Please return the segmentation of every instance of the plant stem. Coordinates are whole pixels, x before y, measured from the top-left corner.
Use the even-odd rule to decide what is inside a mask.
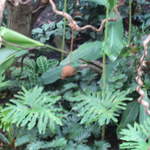
[[[101,140],[104,140],[105,138],[105,125],[102,126],[102,131],[100,132],[102,132],[101,136]]]
[[[129,3],[129,25],[128,38],[128,47],[130,45],[131,41],[131,36],[132,22],[132,0],[130,0]]]
[[[65,43],[66,29],[66,18],[64,18],[64,22],[63,33],[62,44],[61,49],[65,49]],[[64,12],[68,11],[67,10],[67,0],[64,0]],[[62,54],[61,52],[61,60],[63,60],[64,56],[63,52]]]
[[[50,45],[45,44],[47,45],[44,46],[53,50],[61,53],[67,54],[69,53],[65,51],[65,50],[54,47]]]
[[[105,91],[106,85],[106,56],[104,50],[103,53],[103,74],[102,78],[103,84],[103,88]],[[104,40],[104,44],[107,44],[105,42],[107,41],[108,35],[108,22],[106,22],[105,27]],[[107,6],[106,11],[106,18],[110,17],[109,16],[109,9]]]
[[[101,92],[105,91],[106,87],[106,56],[104,50],[103,53],[103,72],[102,76],[103,88],[102,90],[104,90]],[[105,27],[105,33],[104,38],[104,42],[106,42],[108,37],[108,22],[106,22]],[[101,131],[102,131],[101,138],[103,141],[105,138],[105,125],[103,125]],[[110,17],[109,16],[109,9],[107,6],[106,11],[106,18]]]

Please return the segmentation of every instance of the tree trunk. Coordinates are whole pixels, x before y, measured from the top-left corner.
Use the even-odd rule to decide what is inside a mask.
[[[23,5],[19,4],[21,5],[16,6],[16,7],[10,4],[8,4],[8,28],[12,29],[18,32],[30,37],[31,35],[31,28],[32,12],[32,5],[30,2],[29,4]]]

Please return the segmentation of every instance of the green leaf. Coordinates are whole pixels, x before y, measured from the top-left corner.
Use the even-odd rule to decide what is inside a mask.
[[[136,120],[139,112],[139,104],[136,102],[132,102],[128,104],[126,109],[123,113],[122,118],[117,130],[119,130],[126,127],[128,125],[126,124],[132,123]]]
[[[110,144],[104,141],[95,141],[94,144],[94,146],[95,148],[91,150],[107,150],[112,146]]]
[[[126,105],[125,101],[130,100],[132,99],[125,96],[129,94],[129,91],[114,91],[107,88],[107,89],[104,90],[100,92],[92,92],[86,91],[85,93],[81,93],[81,92],[76,93],[77,96],[67,97],[67,100],[72,100],[77,103],[77,104],[72,108],[78,112],[78,116],[82,117],[81,122],[79,123],[88,125],[95,122],[96,122],[101,126],[105,124],[105,125],[110,123],[110,121],[117,122],[120,111],[126,109]]]
[[[61,71],[63,66],[57,66],[59,67],[51,68],[47,71],[48,72],[43,73],[41,77],[41,81],[44,85],[53,83],[54,82],[61,78]]]
[[[38,150],[51,149],[49,150],[53,149],[57,149],[61,148],[62,149],[67,143],[67,141],[63,138],[58,138],[51,141],[52,142],[40,141],[36,140],[36,141],[29,144],[28,144],[26,149],[29,150]]]
[[[106,41],[105,40],[103,44],[104,48],[103,46],[104,51],[109,57],[112,61],[116,60],[124,46],[123,39],[123,28],[122,19],[119,20],[115,22],[109,22],[108,25],[108,33]]]
[[[23,136],[22,136],[16,139],[15,144],[16,147],[21,146],[21,145],[29,143],[31,140],[31,136],[27,135]]]
[[[55,104],[60,98],[60,96],[49,95],[49,93],[43,92],[43,88],[41,87],[34,87],[33,89],[27,90],[24,88],[21,89],[23,90],[17,93],[19,94],[15,95],[15,98],[10,100],[11,101],[5,108],[1,110],[2,116],[2,120],[1,118],[2,123],[7,121],[8,120],[13,124],[14,124],[18,127],[27,127],[29,130],[35,127],[37,127],[40,134],[44,134],[46,130],[47,126],[48,127],[51,129],[56,127],[56,125],[62,125],[60,114],[62,110],[62,109],[55,106]],[[51,126],[48,125],[51,124]]]
[[[6,144],[10,144],[9,140],[8,139],[4,134],[0,133],[0,141],[4,142]]]
[[[20,46],[24,48],[40,47],[43,47],[44,45],[44,44],[39,42],[27,37],[22,34],[21,34],[10,29],[4,27],[0,27],[0,35],[4,41],[5,40],[7,42],[15,44]],[[16,47],[15,45],[14,47]]]
[[[49,63],[47,58],[45,56],[41,56],[37,58],[36,63],[38,67],[39,73],[43,73],[47,71],[49,67]]]
[[[139,119],[139,123],[141,123],[142,124],[145,120],[149,118],[149,115],[146,113],[144,108],[143,105],[138,104],[140,105]],[[144,100],[150,103],[150,99],[148,98],[147,91],[145,91],[145,95]]]
[[[87,60],[95,60],[101,57],[102,55],[101,46],[102,48],[102,43],[100,41],[96,41],[94,42],[90,42],[82,44],[80,47],[67,56],[68,57],[64,59],[60,64],[61,65],[66,65],[72,63],[70,64],[74,64],[78,65],[79,63],[79,59],[82,59],[80,58]]]
[[[101,42],[97,41],[93,42],[91,42],[83,44],[77,49],[73,52],[66,57],[68,58],[65,58],[62,62],[61,60],[60,66],[53,68],[51,68],[46,72],[42,74],[41,79],[43,84],[49,84],[54,82],[58,80],[59,78],[60,80],[61,75],[61,71],[63,67],[64,66],[71,63],[73,65],[76,67],[80,64],[79,58],[80,59],[93,60],[95,60],[101,57],[102,56],[101,47]]]
[[[13,63],[15,59],[15,55],[16,51],[14,50],[3,48],[1,49],[0,50],[0,71],[1,73],[6,71],[7,68]]]
[[[126,149],[133,150],[148,150],[150,147],[150,137],[149,139],[150,133],[150,118],[149,118],[146,120],[141,124],[134,123],[134,125],[132,126],[129,124],[127,128],[122,130],[121,129],[120,135],[121,133],[121,140],[123,140],[123,142],[124,143],[120,144],[120,149],[123,149],[128,150]]]

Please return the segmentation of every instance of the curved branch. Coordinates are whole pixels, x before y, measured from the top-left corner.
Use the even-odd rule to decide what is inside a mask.
[[[137,88],[136,86],[136,91],[138,92],[140,96],[137,101],[142,105],[143,105],[144,108],[147,114],[150,115],[150,105],[146,100],[145,102],[144,98],[145,94],[143,89],[142,91],[142,88],[144,84],[142,80],[143,71],[143,67],[147,66],[146,65],[146,64],[145,60],[144,60],[148,53],[148,45],[150,41],[150,35],[148,35],[148,37],[144,40],[143,44],[144,48],[144,52],[140,59],[140,63],[137,69],[137,72],[136,81],[138,84]]]
[[[82,27],[80,27],[77,23],[68,13],[61,11],[59,11],[56,7],[56,5],[53,0],[49,0],[50,3],[52,7],[52,10],[58,15],[62,16],[68,20],[69,24],[69,26],[73,29],[71,30],[78,31],[79,31],[87,29],[91,29],[97,32],[98,32],[102,31],[106,22],[111,21],[116,21],[120,18],[120,14],[118,10],[119,7],[123,5],[123,3],[121,0],[118,5],[115,6],[114,10],[116,13],[117,17],[115,18],[109,18],[102,20],[102,22],[99,28],[97,28],[91,25],[86,25]]]

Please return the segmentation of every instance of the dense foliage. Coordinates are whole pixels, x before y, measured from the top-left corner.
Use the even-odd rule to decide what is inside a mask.
[[[7,10],[4,18],[3,27],[0,27],[0,36],[3,40],[0,50],[0,100],[1,104],[0,109],[0,150],[99,150],[117,150],[121,149],[132,150],[150,150],[150,117],[145,111],[144,106],[136,102],[139,96],[136,90],[137,83],[135,79],[137,75],[137,68],[139,60],[143,53],[143,41],[150,33],[150,13],[149,9],[150,3],[148,0],[129,0],[125,1],[113,0],[80,0],[80,3],[72,0],[60,0],[56,5],[59,10],[64,11],[71,15],[76,22],[81,26],[89,24],[98,28],[103,19],[114,18],[118,17],[115,21],[106,21],[103,31],[97,32],[90,29],[79,31],[72,31],[66,18],[61,17],[55,21],[38,25],[32,29],[32,38],[27,37],[10,29],[6,28]],[[145,59],[147,65],[143,70],[143,79],[144,100],[150,104],[150,69],[149,50],[148,55]],[[119,2],[124,2],[122,6],[118,7],[120,15],[119,18],[114,10]],[[67,70],[67,65],[74,69],[70,74],[71,69]]]

